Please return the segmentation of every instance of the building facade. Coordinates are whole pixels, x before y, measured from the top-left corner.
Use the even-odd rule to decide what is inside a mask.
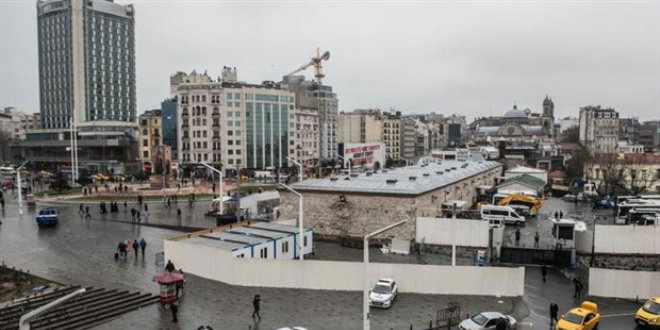
[[[296,102],[295,109],[315,109],[318,114],[318,160],[325,161],[336,158],[338,138],[338,99],[337,95],[330,86],[319,84],[314,81],[305,80],[304,76],[299,75],[297,76],[284,76],[281,86],[294,94]]]
[[[501,173],[502,165],[496,162],[453,161],[447,160],[440,163],[433,162],[423,166],[414,166],[342,176],[328,179],[309,179],[290,186],[303,195],[304,225],[314,228],[314,233],[322,237],[337,240],[346,238],[361,239],[368,233],[402,220],[410,220],[404,225],[394,229],[387,235],[394,235],[399,238],[408,239],[415,237],[415,218],[420,217],[433,217],[441,214],[443,204],[454,201],[464,201],[471,206],[476,200],[476,187],[483,185],[494,185],[496,179]],[[282,188],[280,206],[282,217],[289,219],[297,218],[299,197]]]
[[[170,148],[172,160],[176,163],[179,159],[178,144],[178,139],[177,130],[178,122],[177,101],[172,99],[161,102],[162,126],[161,130],[163,135],[162,143]]]
[[[157,151],[156,149],[163,144],[162,127],[162,114],[161,110],[158,109],[154,110],[150,110],[139,116],[138,121],[140,137],[139,140],[139,151],[141,162],[152,164]]]
[[[69,127],[72,119],[79,123],[98,121],[110,121],[134,124],[136,119],[135,33],[134,5],[120,5],[112,1],[90,0],[38,0],[37,6],[40,100],[43,127],[48,129]]]
[[[72,159],[77,159],[73,167],[86,166],[93,172],[113,171],[120,174],[139,171],[137,137],[135,54],[135,12],[132,5],[120,5],[112,1],[90,0],[37,0],[37,17],[41,128],[26,130],[25,139],[11,147],[22,160],[32,161],[37,168],[55,169],[63,163],[71,163]],[[76,141],[78,148],[71,148],[72,141]]]
[[[612,153],[616,152],[617,148],[619,128],[619,113],[612,108],[602,108],[599,106],[587,106],[580,108],[579,121],[579,142],[591,152],[600,153]]]
[[[185,166],[204,162],[212,164],[217,167],[257,169],[291,166],[286,157],[296,158],[296,111],[294,94],[267,81],[260,85],[240,83],[236,80],[236,69],[223,68],[223,78],[215,81],[205,73],[201,75],[193,72],[189,75],[179,73],[170,80],[176,85],[175,97],[179,107],[177,134],[180,138],[178,148],[180,155],[179,162]]]
[[[296,128],[297,132],[296,147],[296,157],[298,162],[302,164],[306,168],[310,168],[315,166],[319,156],[319,150],[318,146],[319,142],[319,118],[317,109],[307,108],[298,108],[296,114]]]

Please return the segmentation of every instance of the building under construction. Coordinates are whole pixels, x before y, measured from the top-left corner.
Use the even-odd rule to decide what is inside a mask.
[[[338,99],[331,86],[325,85],[322,82],[323,75],[321,62],[329,59],[330,53],[326,52],[322,54],[317,50],[317,54],[310,61],[294,71],[283,77],[282,86],[295,94],[296,98],[296,108],[301,111],[309,110],[310,113],[314,113],[318,118],[317,123],[317,127],[311,127],[318,145],[312,147],[312,150],[319,150],[311,155],[304,151],[305,147],[301,145],[297,146],[297,150],[303,150],[297,158],[304,164],[313,164],[319,167],[325,161],[335,158],[337,153],[337,131]],[[315,66],[315,80],[306,80],[303,75],[295,75],[311,66]]]

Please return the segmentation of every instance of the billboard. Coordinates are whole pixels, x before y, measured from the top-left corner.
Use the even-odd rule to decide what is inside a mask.
[[[363,166],[367,168],[373,168],[377,162],[380,168],[384,167],[386,159],[385,152],[385,143],[340,143],[339,150],[339,154],[347,160],[345,161],[351,161],[354,167],[359,167]]]

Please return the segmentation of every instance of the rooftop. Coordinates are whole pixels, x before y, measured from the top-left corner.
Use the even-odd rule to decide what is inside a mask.
[[[335,176],[331,178],[304,180],[290,186],[294,189],[300,191],[354,192],[358,193],[418,195],[444,187],[489,170],[503,166],[499,163],[490,161],[462,161],[446,160],[442,161],[434,159],[438,162],[417,166],[411,166],[357,174]]]

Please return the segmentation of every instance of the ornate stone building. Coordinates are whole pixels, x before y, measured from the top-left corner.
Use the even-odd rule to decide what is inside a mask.
[[[476,119],[470,126],[473,133],[473,141],[480,144],[489,143],[493,143],[503,140],[511,142],[520,142],[525,143],[546,138],[554,138],[554,103],[547,95],[543,102],[543,113],[534,113],[529,109],[521,110],[515,105],[500,117],[484,117]]]

